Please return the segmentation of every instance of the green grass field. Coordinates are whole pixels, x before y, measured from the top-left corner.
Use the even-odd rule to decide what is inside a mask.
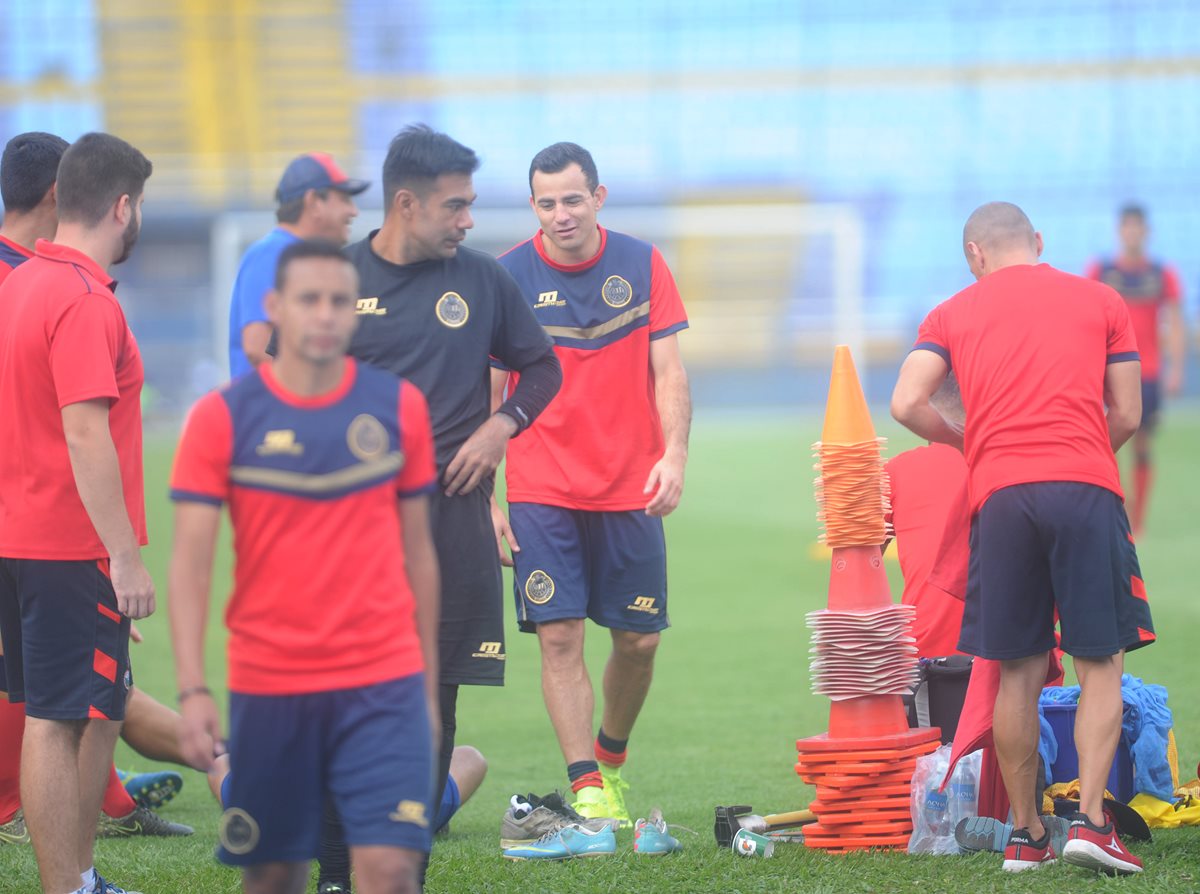
[[[910,857],[893,852],[835,857],[783,844],[772,860],[744,859],[716,847],[711,830],[715,804],[748,803],[761,813],[805,807],[813,794],[794,773],[795,740],[825,731],[829,702],[809,694],[806,612],[825,605],[828,566],[808,556],[816,534],[809,446],[821,427],[816,416],[779,422],[750,415],[700,419],[695,426],[685,501],[669,522],[672,628],[663,639],[654,687],[632,741],[625,777],[631,782],[630,809],[639,816],[660,805],[669,821],[693,828],[697,835],[680,834],[685,853],[656,860],[634,856],[629,833],[622,833],[616,857],[544,866],[502,861],[498,848],[499,819],[512,792],[546,792],[566,784],[563,764],[541,701],[536,641],[510,627],[506,688],[465,688],[460,698],[458,742],[477,745],[490,760],[490,773],[477,795],[453,821],[451,836],[437,844],[426,888],[432,892],[675,892],[1030,891],[1099,889],[1111,882],[1064,865],[1015,877],[1001,873],[999,857]],[[1200,529],[1200,478],[1191,474],[1200,436],[1200,412],[1173,412],[1161,438],[1159,485],[1149,531],[1140,550],[1161,642],[1129,657],[1128,671],[1170,688],[1184,776],[1190,779],[1200,755],[1200,704],[1191,652],[1200,633],[1200,605],[1192,556]],[[99,842],[97,863],[107,877],[146,894],[240,891],[238,875],[212,860],[218,812],[200,774],[185,770],[185,790],[162,814],[197,827],[189,839],[136,839]],[[1124,892],[1200,890],[1200,828],[1156,833],[1153,843],[1135,847],[1149,867],[1143,876],[1118,882]],[[164,496],[171,446],[160,442],[147,450],[147,476],[152,544],[147,554],[151,571],[163,587],[170,539],[170,509]],[[141,625],[148,641],[134,650],[137,685],[169,703],[175,689],[161,592],[159,613]],[[40,891],[31,849],[0,845],[0,892]],[[211,629],[210,680],[219,685],[224,660],[218,598]],[[604,631],[591,627],[588,649],[594,678],[606,655]],[[891,456],[917,442],[887,426]],[[117,759],[121,767],[150,768],[121,744]]]

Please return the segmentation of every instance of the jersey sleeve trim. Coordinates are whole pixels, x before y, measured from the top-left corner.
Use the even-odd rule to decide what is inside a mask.
[[[1138,351],[1130,351],[1126,352],[1120,352],[1108,355],[1106,360],[1106,364],[1110,364],[1123,362],[1138,361],[1140,358]]]
[[[941,357],[947,364],[947,366],[951,366],[951,359],[950,352],[944,347],[934,342],[919,342],[913,346],[910,353],[919,350],[923,350],[931,352]]]
[[[651,341],[660,339],[676,333],[685,329],[689,328],[689,322],[685,320],[657,331],[651,331],[650,336]]]
[[[223,505],[223,498],[188,490],[172,488],[169,491],[169,498],[174,502],[195,502],[219,507]]]
[[[438,489],[438,484],[436,480],[432,480],[428,483],[420,487],[414,488],[397,489],[396,492],[398,497],[402,499],[406,499],[435,494]]]

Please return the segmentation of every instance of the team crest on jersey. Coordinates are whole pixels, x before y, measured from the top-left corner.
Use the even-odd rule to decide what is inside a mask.
[[[259,842],[261,834],[258,823],[245,810],[238,808],[230,808],[224,812],[219,822],[218,832],[220,841],[225,850],[234,855],[244,855],[253,851]]]
[[[438,301],[435,309],[436,315],[440,322],[451,328],[460,328],[466,323],[469,317],[469,306],[458,292],[448,291]]]
[[[604,301],[612,307],[617,308],[623,307],[629,303],[633,296],[633,291],[629,282],[619,275],[611,275],[602,286],[602,296]]]
[[[545,572],[539,569],[534,571],[528,578],[524,588],[526,597],[529,601],[537,605],[542,605],[548,602],[553,596],[555,592],[555,585],[553,579]]]
[[[354,418],[348,427],[346,435],[348,447],[357,459],[364,462],[368,462],[380,459],[388,452],[389,444],[388,434],[383,424],[370,414],[360,414]]]
[[[395,822],[414,824],[422,828],[427,828],[429,824],[426,814],[426,807],[422,802],[411,800],[401,800],[397,806],[396,810],[389,814],[389,819]]]

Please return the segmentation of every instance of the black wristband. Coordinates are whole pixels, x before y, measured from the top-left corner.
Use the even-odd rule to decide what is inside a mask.
[[[188,698],[197,695],[212,695],[211,690],[206,686],[193,686],[180,691],[177,696],[177,703],[181,704]]]

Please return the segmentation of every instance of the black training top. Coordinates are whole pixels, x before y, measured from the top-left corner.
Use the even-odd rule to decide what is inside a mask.
[[[462,444],[490,415],[490,356],[519,371],[553,352],[552,344],[511,275],[490,255],[460,246],[454,257],[396,266],[375,254],[370,244],[377,231],[346,249],[360,276],[359,325],[348,350],[351,355],[408,379],[419,387],[428,400],[439,470],[444,469]]]

